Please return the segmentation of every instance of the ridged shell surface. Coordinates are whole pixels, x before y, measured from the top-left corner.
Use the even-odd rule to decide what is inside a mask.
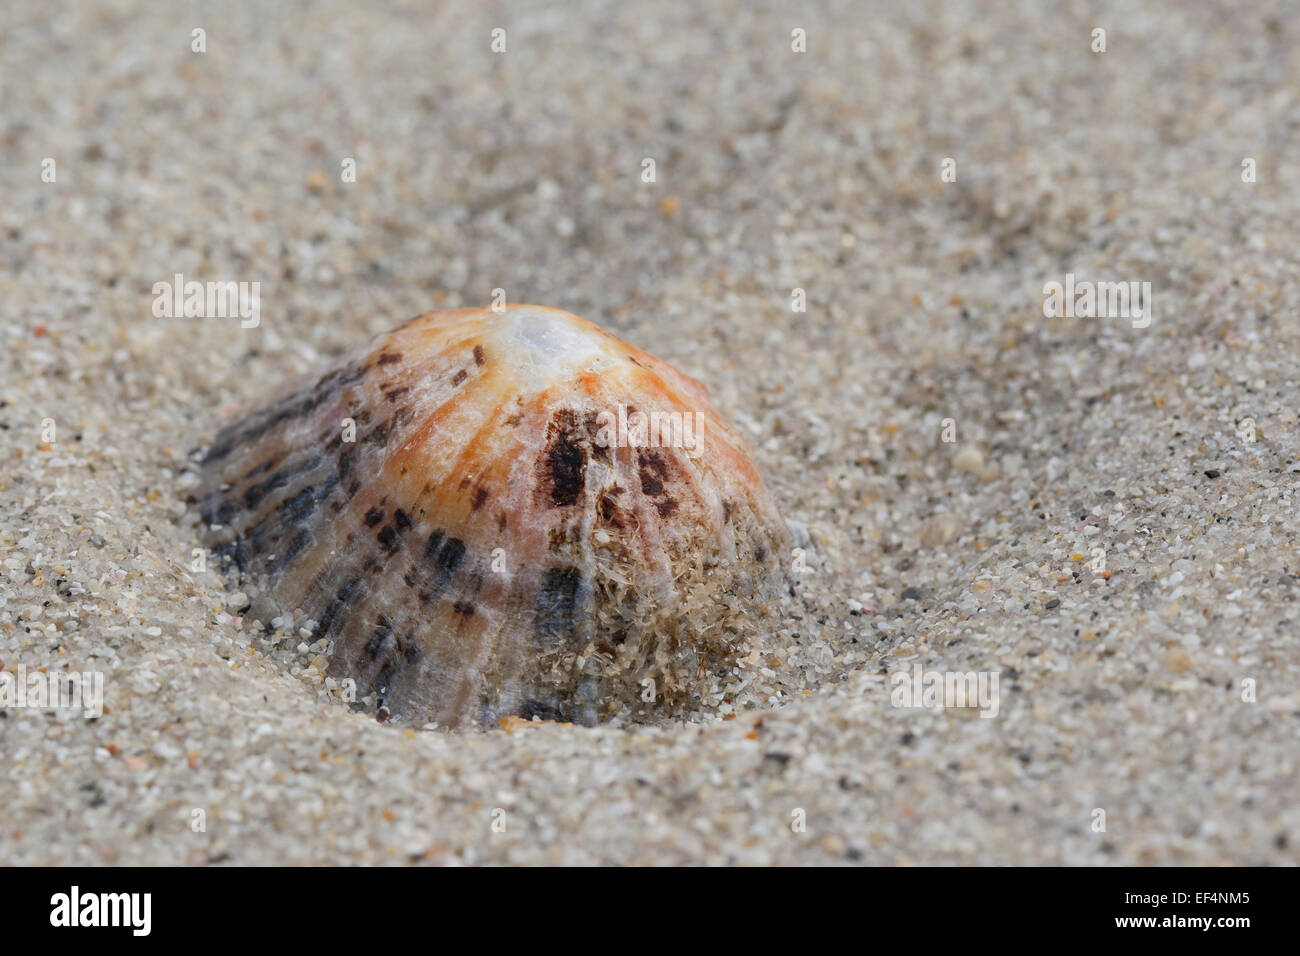
[[[785,579],[789,537],[740,436],[717,414],[703,385],[575,315],[541,307],[513,305],[500,312],[487,309],[426,313],[340,360],[317,379],[219,433],[202,458],[198,504],[206,538],[227,571],[257,596],[254,609],[267,621],[277,614],[312,620],[328,675],[356,681],[357,698],[386,716],[414,725],[484,723],[512,715],[591,723],[614,717],[646,721],[718,704],[736,686],[768,636]]]

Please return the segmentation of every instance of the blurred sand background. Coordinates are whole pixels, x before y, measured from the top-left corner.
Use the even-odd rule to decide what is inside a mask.
[[[1142,864],[1295,863],[1300,853],[1300,679],[1296,489],[1300,462],[1296,223],[1300,216],[1300,22],[1289,4],[657,3],[476,3],[48,4],[16,0],[0,10],[0,668],[103,670],[107,705],[100,719],[12,708],[0,713],[0,863],[961,863]],[[702,380],[749,440],[783,514],[809,529],[807,601],[790,654],[817,688],[762,712],[660,728],[541,727],[448,735],[382,727],[268,656],[216,574],[189,571],[196,515],[184,506],[186,454],[228,420],[356,342],[430,308],[487,303],[497,286],[510,298],[580,313]],[[919,663],[925,670],[1001,672],[998,717],[891,707],[889,675]],[[186,278],[262,282],[261,324],[152,316],[154,282]],[[1152,282],[1155,321],[1043,317],[1043,283],[1078,278]],[[1106,53],[1090,51],[1093,28],[1107,29]],[[807,53],[791,52],[792,29],[806,30]],[[506,29],[506,53],[489,49],[494,27]],[[956,159],[957,181],[940,181],[943,158]],[[207,53],[191,52],[193,28],[205,29]],[[643,158],[656,160],[656,183],[641,182]],[[356,183],[341,182],[343,159],[356,159]],[[806,290],[807,312],[791,311],[793,288]]]

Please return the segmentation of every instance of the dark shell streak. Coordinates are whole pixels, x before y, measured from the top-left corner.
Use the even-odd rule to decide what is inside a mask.
[[[257,595],[256,612],[314,620],[330,677],[355,679],[358,698],[382,714],[415,726],[493,723],[510,714],[591,724],[607,719],[650,720],[715,707],[759,668],[787,580],[782,566],[790,540],[739,435],[717,415],[702,385],[574,315],[539,307],[511,306],[504,312],[468,310],[421,315],[337,363],[320,379],[222,431],[203,455],[198,501],[205,537],[226,571]],[[619,440],[627,420],[692,424],[697,444]]]

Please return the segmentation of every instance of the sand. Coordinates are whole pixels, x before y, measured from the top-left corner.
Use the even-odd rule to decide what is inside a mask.
[[[1300,468],[1295,159],[1300,154],[1299,29],[1282,5],[1164,6],[909,4],[549,4],[247,4],[233,10],[125,2],[51,6],[21,0],[0,9],[0,668],[102,673],[103,714],[12,706],[0,709],[0,861],[12,864],[526,863],[937,864],[1275,864],[1297,862],[1300,701],[1296,487]],[[188,456],[226,422],[352,345],[429,308],[487,304],[498,287],[510,298],[578,312],[700,379],[745,435],[785,517],[806,529],[802,601],[790,607],[788,654],[808,686],[758,709],[658,727],[522,726],[452,734],[387,727],[342,705],[314,675],[271,654],[215,570],[193,570],[197,533]],[[194,281],[261,282],[260,320],[155,316],[153,288],[178,273]],[[1044,316],[1044,285],[1077,281],[1150,282],[1150,316]],[[895,675],[998,674],[998,709],[897,707]]]

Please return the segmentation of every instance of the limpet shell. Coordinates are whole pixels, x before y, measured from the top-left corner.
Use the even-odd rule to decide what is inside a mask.
[[[580,317],[554,309],[513,304],[500,311],[477,309],[425,313],[339,360],[318,379],[221,431],[200,459],[199,508],[206,541],[241,587],[259,596],[252,611],[266,620],[293,613],[295,623],[312,618],[328,676],[354,680],[357,700],[389,718],[416,725],[494,723],[510,715],[592,723],[612,718],[650,720],[719,705],[756,668],[784,589],[789,536],[738,433],[717,414],[703,385]]]

